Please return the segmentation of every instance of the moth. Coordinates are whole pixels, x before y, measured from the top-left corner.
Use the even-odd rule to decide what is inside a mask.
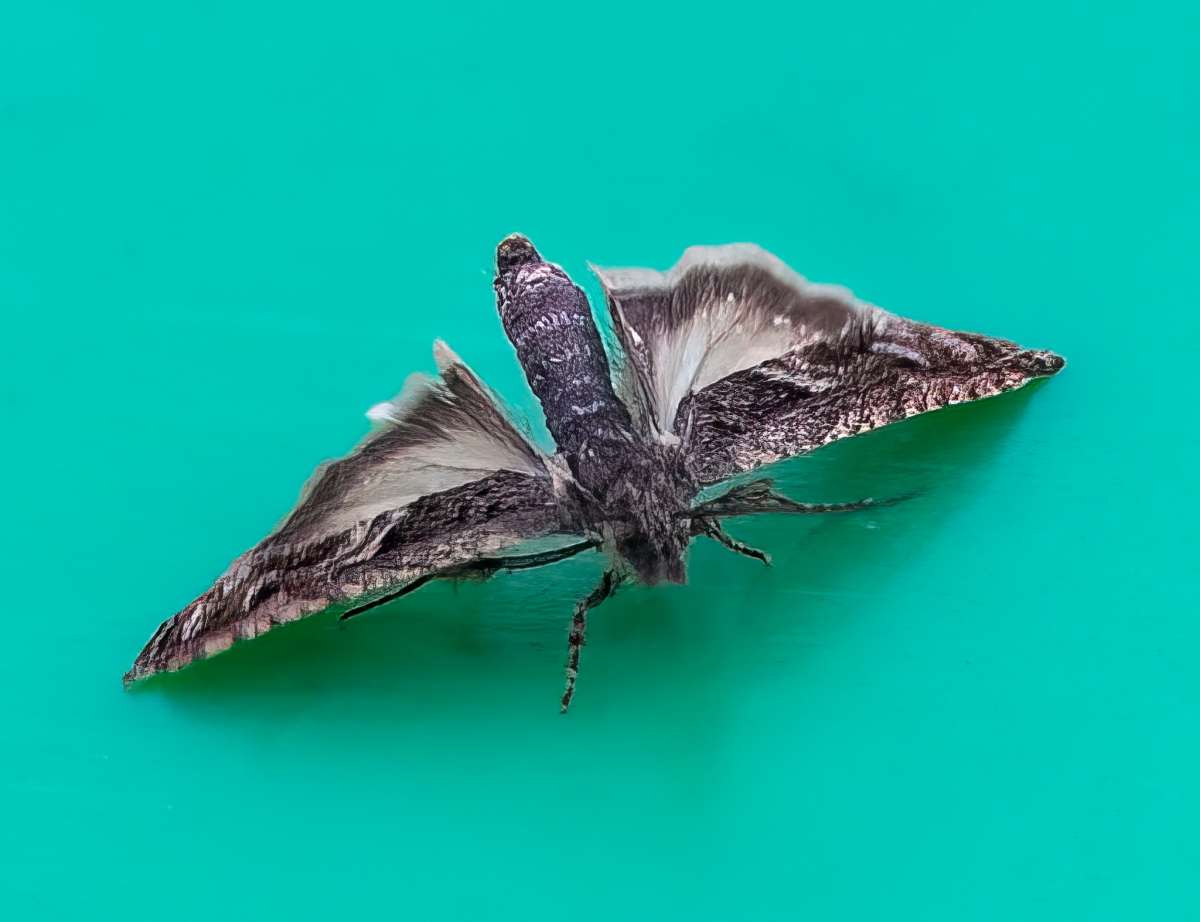
[[[698,535],[765,562],[768,555],[729,536],[722,523],[731,515],[851,513],[873,502],[804,503],[777,493],[770,480],[739,477],[759,468],[924,412],[1009,391],[1064,367],[1061,356],[990,337],[913,322],[856,299],[844,289],[810,283],[767,252],[748,244],[689,248],[670,271],[595,268],[607,303],[608,350],[583,292],[559,266],[545,261],[526,236],[510,235],[496,249],[494,286],[499,318],[543,412],[557,451],[546,453],[515,423],[494,394],[442,341],[433,346],[438,376],[413,375],[397,398],[370,408],[373,431],[345,457],[318,468],[296,506],[271,535],[235,560],[211,588],[159,626],[124,678],[127,683],[186,664],[331,606],[345,606],[343,620],[414,591],[435,579],[488,578],[499,572],[541,567],[593,550],[604,554],[606,567],[596,589],[575,605],[569,632],[563,712],[573,698],[588,614],[627,581],[683,583],[687,548]]]

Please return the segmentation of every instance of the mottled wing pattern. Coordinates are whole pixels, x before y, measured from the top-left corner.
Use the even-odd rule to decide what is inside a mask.
[[[690,247],[671,270],[592,268],[604,288],[613,330],[625,354],[620,367],[627,380],[619,382],[622,394],[637,394],[632,408],[649,436],[679,435],[674,424],[680,404],[688,396],[736,372],[777,357],[802,344],[849,334],[872,320],[873,309],[858,303],[840,287],[810,284],[775,257],[750,243],[711,247]]]
[[[666,274],[644,269],[598,270],[618,337],[626,351],[650,434],[687,438],[690,467],[699,482],[708,484],[928,410],[999,394],[1062,368],[1061,357],[977,334],[955,332],[907,320],[855,299],[844,289],[810,283],[757,246],[694,247]]]
[[[692,429],[689,451],[690,465],[699,482],[707,484],[792,456],[803,454],[836,440],[852,436],[925,412],[999,394],[1060,370],[1064,361],[1052,352],[1023,349],[1013,343],[975,334],[955,332],[895,318],[863,345],[838,342],[810,345],[730,376],[689,397],[680,408],[680,419],[689,419]]]
[[[229,647],[235,640],[252,637],[337,603],[376,598],[424,576],[451,569],[533,539],[569,533],[544,456],[519,432],[481,381],[441,343],[434,348],[441,376],[412,378],[399,398],[371,409],[377,428],[346,457],[322,467],[305,489],[298,505],[273,534],[234,561],[211,588],[158,628],[125,677],[127,682],[181,666]]]

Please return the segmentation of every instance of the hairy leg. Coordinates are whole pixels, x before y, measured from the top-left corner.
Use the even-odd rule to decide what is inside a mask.
[[[586,623],[588,610],[597,606],[614,594],[620,582],[620,578],[611,570],[607,570],[604,574],[599,585],[587,597],[576,604],[569,636],[565,688],[561,701],[561,712],[566,713],[573,697],[578,672],[581,650],[585,642]]]
[[[849,503],[805,503],[796,501],[775,491],[770,480],[765,479],[733,488],[726,493],[700,505],[688,514],[698,516],[729,516],[770,513],[813,514],[848,512],[894,505],[914,497],[915,493],[879,500],[869,498]]]
[[[735,539],[726,532],[718,521],[714,519],[698,520],[700,529],[698,533],[706,535],[734,552],[762,561],[765,565],[770,566],[771,562],[769,554],[746,544]]]
[[[350,609],[339,617],[339,621],[344,621],[415,591],[433,579],[446,578],[489,578],[501,570],[515,570],[539,567],[555,563],[596,547],[597,543],[589,540],[560,548],[529,555],[483,558],[455,567],[422,576],[395,591]]]

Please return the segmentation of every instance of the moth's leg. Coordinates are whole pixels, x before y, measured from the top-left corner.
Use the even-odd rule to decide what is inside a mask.
[[[794,501],[781,496],[781,508],[769,510],[771,511],[801,514],[819,514],[857,511],[868,508],[891,505],[900,502],[900,497],[886,500],[877,500],[870,498],[857,501],[842,503],[807,503]]]
[[[774,490],[770,480],[762,480],[732,489],[728,492],[696,507],[690,514],[694,516],[703,517],[746,515],[769,513],[816,514],[851,512],[864,509],[892,506],[914,497],[916,492],[880,500],[871,498],[847,503],[806,503],[796,501]]]
[[[429,573],[417,578],[396,591],[377,598],[348,610],[339,617],[339,622],[345,621],[358,615],[387,603],[415,591],[442,574],[438,573]]]
[[[783,508],[771,511],[790,512],[802,514],[816,514],[850,512],[870,508],[881,508],[893,506],[913,498],[919,494],[915,491],[883,499],[867,498],[859,501],[843,503],[804,503],[794,501],[787,497],[772,491],[772,496],[777,499]]]
[[[752,547],[735,539],[726,532],[718,521],[711,519],[705,519],[699,521],[700,533],[709,537],[736,553],[762,561],[767,566],[771,566],[771,559],[768,553]]]
[[[584,599],[576,604],[569,636],[565,688],[561,701],[561,712],[566,713],[573,697],[578,672],[581,649],[585,642],[587,615],[588,610],[595,607],[614,594],[621,580],[613,570],[608,570],[604,574],[599,585]]]
[[[443,574],[450,577],[477,575],[487,578],[500,570],[515,570],[539,567],[562,561],[598,546],[598,542],[588,540],[563,547],[533,554],[517,556],[500,556],[492,558],[482,558],[467,563]]]
[[[548,565],[568,558],[597,546],[596,542],[588,540],[561,548],[529,555],[488,558],[483,558],[455,567],[423,575],[396,591],[350,609],[340,616],[339,621],[344,621],[415,591],[433,579],[467,577],[488,578],[500,570],[516,570]]]

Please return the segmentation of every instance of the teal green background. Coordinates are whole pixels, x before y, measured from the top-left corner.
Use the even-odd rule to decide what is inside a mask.
[[[1199,104],[1195,5],[1093,3],[485,6],[43,2],[0,11],[0,306],[3,310],[5,687],[0,884],[6,918],[965,919],[1179,919],[1199,917],[1195,401]],[[557,715],[569,610],[600,572],[594,558],[479,585],[435,586],[343,629],[320,616],[128,693],[119,678],[149,634],[278,521],[317,462],[347,450],[366,429],[366,407],[393,394],[441,335],[518,408],[536,410],[495,316],[490,281],[493,245],[519,229],[597,295],[584,261],[668,267],[688,244],[757,241],[803,272],[908,316],[1057,350],[1071,363],[1060,377],[1014,395],[931,415],[821,451],[777,471],[798,499],[841,500],[920,489],[920,499],[876,513],[819,520],[733,521],[731,531],[775,554],[772,570],[705,544],[693,547],[689,586],[626,591],[594,616],[574,712]]]

